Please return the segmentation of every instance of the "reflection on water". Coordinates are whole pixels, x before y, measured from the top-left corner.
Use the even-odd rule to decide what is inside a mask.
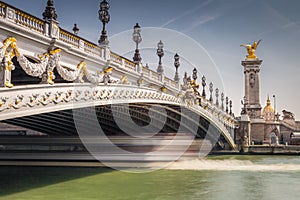
[[[122,199],[138,199],[145,200],[150,199],[163,200],[190,199],[221,200],[295,200],[300,199],[300,195],[298,187],[300,179],[299,157],[243,156],[223,156],[219,157],[211,157],[204,161],[193,160],[195,165],[193,170],[183,169],[187,166],[188,162],[181,163],[181,170],[161,170],[148,173],[128,173],[100,168],[43,168],[31,167],[27,168],[17,167],[12,167],[0,168],[1,181],[0,198],[5,200],[16,199],[78,199],[82,200],[87,199],[99,199],[103,200],[110,199],[115,200]],[[192,160],[188,164],[193,165]],[[284,170],[284,165],[287,170]],[[199,166],[206,169],[199,168]]]

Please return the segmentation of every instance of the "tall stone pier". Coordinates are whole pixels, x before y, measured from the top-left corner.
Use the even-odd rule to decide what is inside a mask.
[[[246,103],[246,111],[250,117],[251,119],[256,118],[260,118],[261,116],[261,107],[262,109],[260,102],[260,68],[262,61],[263,60],[255,59],[248,59],[244,61],[242,61],[242,66],[244,66],[245,86],[245,100],[248,101],[244,103]]]

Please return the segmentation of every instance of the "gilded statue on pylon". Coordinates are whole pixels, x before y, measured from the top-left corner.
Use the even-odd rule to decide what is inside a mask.
[[[251,44],[243,44],[239,45],[242,46],[246,48],[247,50],[248,55],[246,56],[246,60],[256,60],[258,59],[255,53],[256,50],[261,41],[260,39],[258,42],[254,42],[251,46]]]

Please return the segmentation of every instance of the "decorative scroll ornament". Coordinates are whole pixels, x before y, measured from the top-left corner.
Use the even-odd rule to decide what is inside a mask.
[[[124,82],[117,79],[113,79],[111,76],[113,68],[111,67],[106,68],[104,71],[95,73],[88,71],[86,63],[83,61],[78,64],[76,69],[69,68],[61,65],[60,62],[61,54],[60,56],[61,48],[56,48],[51,50],[47,53],[38,56],[40,61],[37,63],[33,63],[26,58],[23,54],[21,54],[17,46],[17,40],[13,37],[11,37],[6,39],[3,43],[3,45],[0,49],[0,57],[1,65],[4,69],[4,78],[3,82],[5,86],[10,88],[14,86],[11,83],[11,71],[15,68],[12,61],[13,58],[16,57],[19,64],[26,74],[34,77],[38,77],[42,78],[42,82],[50,84],[54,84],[54,69],[56,68],[59,75],[66,81],[72,81],[79,80],[79,82],[84,82],[84,76],[90,82],[94,84],[105,83],[103,84],[114,83]]]

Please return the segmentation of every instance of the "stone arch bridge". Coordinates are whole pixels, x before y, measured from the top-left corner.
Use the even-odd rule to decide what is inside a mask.
[[[185,78],[183,82],[166,77],[163,73],[151,70],[139,62],[134,62],[111,51],[107,45],[100,46],[93,43],[61,28],[55,20],[43,20],[5,3],[0,1],[0,104],[0,121],[7,123],[21,126],[45,133],[49,135],[77,135],[74,119],[74,113],[80,113],[79,123],[84,123],[88,126],[90,110],[94,111],[102,129],[108,134],[123,134],[127,131],[143,134],[140,130],[127,124],[133,123],[141,127],[147,127],[151,130],[156,130],[160,133],[194,133],[199,140],[206,138],[216,141],[219,149],[235,149],[234,139],[234,133],[236,126],[236,121],[231,111],[232,103],[222,94],[219,102],[218,90],[216,96],[216,102],[206,98],[205,91],[205,80],[203,80],[203,91],[201,95],[195,77],[193,80]]]

